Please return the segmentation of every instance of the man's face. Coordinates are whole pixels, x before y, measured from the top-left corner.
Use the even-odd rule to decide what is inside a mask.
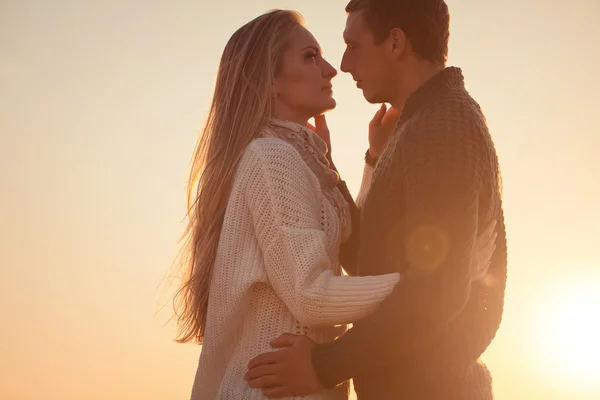
[[[393,88],[393,71],[394,65],[392,55],[388,48],[387,38],[380,45],[375,45],[373,33],[367,24],[362,11],[349,13],[344,33],[344,37],[347,47],[344,53],[341,64],[341,70],[351,74],[357,85],[361,89],[366,100],[371,103],[382,103],[390,101],[390,92]]]

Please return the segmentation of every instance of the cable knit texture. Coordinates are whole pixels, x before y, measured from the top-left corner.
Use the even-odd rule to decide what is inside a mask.
[[[308,336],[319,343],[330,342],[345,331],[345,324],[358,320],[373,312],[384,298],[389,295],[399,279],[399,273],[369,277],[342,276],[338,256],[342,236],[339,217],[334,206],[323,194],[319,180],[292,145],[278,138],[258,138],[249,145],[239,165],[228,203],[211,284],[205,336],[191,398],[195,400],[222,399],[264,399],[262,392],[249,387],[244,378],[248,363],[254,356],[274,350],[268,344],[282,333],[289,332]],[[348,385],[344,384],[313,396],[299,397],[294,399],[348,399]]]
[[[424,400],[485,400],[493,398],[491,376],[479,359],[494,338],[502,318],[506,280],[507,251],[498,160],[482,111],[465,89],[461,71],[457,68],[446,68],[417,90],[406,102],[397,130],[375,168],[370,189],[364,200],[360,230],[355,230],[342,252],[343,266],[361,276],[399,271],[403,278],[377,311],[360,322],[334,342],[318,345],[313,354],[313,362],[320,380],[328,388],[353,377],[359,400],[383,399]],[[471,258],[476,237],[493,218],[497,220],[496,248],[487,277],[471,283]]]

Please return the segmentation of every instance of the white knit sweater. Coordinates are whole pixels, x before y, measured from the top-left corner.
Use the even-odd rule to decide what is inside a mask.
[[[365,277],[339,276],[342,272],[338,262],[341,233],[340,223],[334,207],[323,195],[317,178],[290,144],[275,138],[260,138],[253,141],[248,147],[239,166],[229,199],[221,235],[211,284],[205,336],[191,398],[195,400],[224,399],[265,399],[261,391],[250,388],[244,378],[249,360],[260,354],[274,350],[268,343],[285,332],[307,335],[318,343],[332,341],[346,330],[346,324],[359,320],[375,310],[379,303],[390,293],[399,279],[399,274]],[[316,400],[347,399],[349,386],[342,385],[312,396],[294,398]],[[371,174],[368,170],[364,176],[368,181]],[[363,182],[363,191],[369,184]]]

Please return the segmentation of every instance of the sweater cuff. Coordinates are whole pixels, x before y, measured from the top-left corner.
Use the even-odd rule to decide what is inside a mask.
[[[330,389],[352,378],[354,374],[351,353],[352,349],[344,344],[343,337],[332,342],[319,344],[313,349],[312,358],[313,367],[320,382],[323,387]]]
[[[365,163],[374,167],[376,164],[378,160],[378,157],[373,157],[370,153],[368,149],[365,154]]]

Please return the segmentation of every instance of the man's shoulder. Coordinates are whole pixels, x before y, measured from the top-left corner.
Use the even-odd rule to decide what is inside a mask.
[[[400,146],[408,146],[415,145],[432,147],[439,146],[460,146],[468,143],[485,141],[489,131],[486,119],[478,103],[465,92],[460,95],[444,97],[433,102],[416,113],[399,128],[402,129]]]
[[[438,125],[447,129],[458,128],[463,128],[463,125],[482,122],[485,124],[485,117],[479,103],[465,91],[460,91],[440,98],[432,102],[414,115],[412,119],[416,126],[421,126]]]

